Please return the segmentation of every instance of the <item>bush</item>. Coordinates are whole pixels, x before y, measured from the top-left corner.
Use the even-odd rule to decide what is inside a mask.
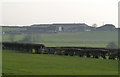
[[[118,48],[117,44],[114,42],[110,42],[109,44],[108,42],[107,48],[112,48],[110,49],[117,48]]]

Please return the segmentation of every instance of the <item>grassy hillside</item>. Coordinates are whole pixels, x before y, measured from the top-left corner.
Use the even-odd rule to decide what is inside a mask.
[[[75,56],[74,57],[68,56],[49,55],[41,54],[33,54],[23,53],[19,53],[19,51],[5,50],[3,50],[3,73],[7,74],[8,75],[117,75],[118,73],[118,61],[116,60],[108,60],[100,59],[86,58],[82,58]]]
[[[84,32],[68,33],[64,33],[48,34],[28,34],[30,35],[25,34],[13,35],[13,34],[11,35],[7,34],[3,35],[3,41],[19,41],[25,39],[25,37],[29,37],[30,38],[26,39],[26,41],[36,43],[42,43],[46,45],[47,46],[82,46],[97,47],[106,47],[106,45],[110,42],[116,42],[117,44],[118,40],[118,32],[116,31],[92,31],[90,32]]]

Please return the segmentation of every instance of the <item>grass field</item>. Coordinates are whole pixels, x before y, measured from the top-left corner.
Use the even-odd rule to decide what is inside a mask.
[[[82,46],[97,47],[106,47],[106,45],[110,42],[116,42],[117,44],[118,40],[118,31],[92,31],[90,32],[84,32],[68,33],[64,33],[48,34],[28,34],[30,35],[24,34],[11,35],[7,34],[3,35],[3,41],[18,41],[22,40],[26,37],[29,37],[29,39],[25,41],[27,41],[29,40],[29,42],[37,43],[41,43],[46,45],[47,46]]]
[[[26,30],[26,28],[23,28],[19,27],[21,28],[17,28],[7,27],[2,27],[2,31],[8,31],[19,30]]]
[[[81,58],[76,56],[70,57],[72,56],[61,56],[55,55],[39,54],[22,53],[18,52],[20,51],[7,50],[3,50],[3,73],[9,75],[117,75],[118,73],[118,61],[116,60],[107,60],[101,59],[85,58]]]

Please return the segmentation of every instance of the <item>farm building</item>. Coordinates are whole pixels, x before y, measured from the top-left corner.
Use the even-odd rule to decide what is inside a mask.
[[[113,31],[118,30],[114,25],[110,24],[106,24],[102,26],[98,27],[96,27],[88,26],[87,24],[83,23],[57,23],[53,24],[35,24],[28,26],[19,27],[15,26],[2,26],[4,34],[5,33],[9,33],[13,34],[13,33],[17,34],[28,33],[51,33],[66,32],[76,32],[91,31]]]
[[[27,29],[28,32],[41,33],[47,33],[56,32],[56,27],[50,24],[36,24],[32,25],[29,27]]]
[[[30,26],[27,30],[31,32],[73,32],[86,31],[91,31],[92,27],[89,26],[83,23],[64,23],[62,24],[35,24]]]
[[[116,27],[114,25],[110,24],[106,24],[100,27],[96,28],[96,30],[101,31],[109,31],[107,30],[111,31],[116,30]]]
[[[90,31],[91,30],[90,26],[86,25],[88,24],[82,23],[70,23],[66,24],[68,23],[65,23],[61,24],[53,24],[54,27],[55,25],[57,29],[56,30],[60,32],[73,32],[86,31]]]

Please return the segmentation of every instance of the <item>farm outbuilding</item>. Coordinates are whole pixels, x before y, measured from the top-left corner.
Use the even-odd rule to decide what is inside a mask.
[[[73,32],[86,31],[91,31],[91,28],[93,28],[84,23],[59,23],[57,24],[36,24],[32,25],[26,29],[30,32],[33,32],[38,33],[36,32],[43,33],[47,33],[45,32],[50,33],[63,32]]]

